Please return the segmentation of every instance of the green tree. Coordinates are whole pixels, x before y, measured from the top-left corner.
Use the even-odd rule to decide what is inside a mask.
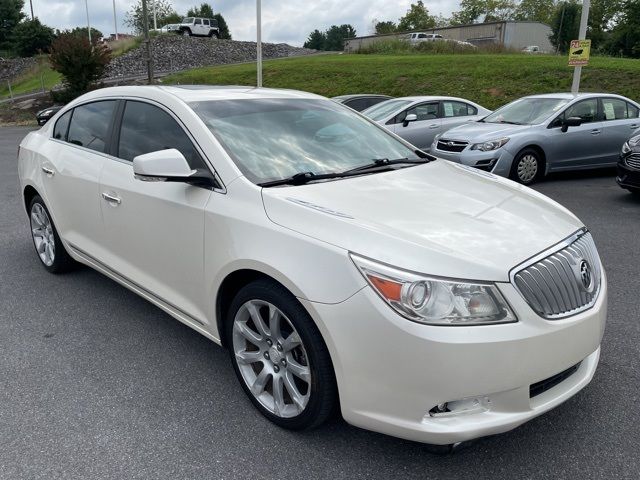
[[[430,15],[427,8],[424,4],[422,0],[418,0],[417,3],[411,5],[409,9],[404,16],[399,19],[397,30],[400,31],[406,31],[426,29],[434,28],[436,23],[434,17]]]
[[[306,48],[320,50],[325,50],[326,34],[317,29],[310,33],[308,38],[305,42],[303,46]]]
[[[20,23],[13,29],[13,33],[11,38],[13,49],[19,56],[28,57],[35,55],[37,53],[47,51],[51,45],[54,38],[54,33],[53,29],[41,23],[37,17],[33,20],[26,20]]]
[[[458,25],[465,24],[475,23],[479,21],[484,22],[508,20],[513,18],[516,6],[513,0],[461,0],[460,5],[460,10],[456,12],[452,15],[452,24]]]
[[[575,0],[566,0],[559,3],[557,6],[551,22],[552,35],[549,37],[552,44],[561,52],[566,53],[569,48],[570,41],[578,38],[581,12],[581,5]]]
[[[521,21],[538,21],[549,25],[552,21],[556,5],[556,0],[521,0],[515,9],[513,19]]]
[[[588,31],[588,36],[592,41],[592,49],[598,49],[603,45],[609,36],[610,31],[616,22],[617,17],[619,17],[624,8],[625,0],[592,0],[589,14]]]
[[[63,92],[52,92],[53,99],[65,103],[86,92],[102,77],[111,58],[110,50],[106,47],[101,45],[96,46],[89,43],[88,38],[68,33],[64,33],[55,39],[51,47],[51,53],[49,58],[52,68],[63,75],[65,88]]]
[[[349,24],[344,24],[339,26],[333,25],[325,32],[326,38],[324,45],[324,50],[333,51],[340,51],[344,50],[344,40],[347,38],[351,38],[356,36],[356,30]]]
[[[181,22],[184,17],[176,12],[174,12],[164,17],[161,26],[164,26],[168,24],[176,24],[181,23]]]
[[[63,32],[65,34],[70,34],[78,36],[84,38],[88,38],[88,31],[87,27],[77,27],[69,31],[68,30]],[[103,33],[95,28],[91,27],[91,40],[94,45],[98,43],[99,39],[103,37]]]
[[[0,0],[0,49],[6,49],[11,48],[11,38],[14,30],[20,22],[25,16],[22,12],[24,5],[24,0]]]
[[[389,34],[393,33],[397,31],[397,25],[392,21],[381,21],[375,23],[375,34],[381,35],[384,34]]]
[[[605,45],[605,49],[609,54],[626,56],[636,58],[640,58],[640,0],[625,0],[622,6],[617,23],[611,30],[610,36]]]
[[[212,7],[207,3],[202,3],[198,9],[198,7],[194,7],[188,10],[187,15],[189,17],[194,17],[213,18],[214,15]]]
[[[135,30],[136,33],[140,34],[143,32],[144,18],[142,12],[142,0],[137,0],[135,4],[132,5],[130,9],[125,15],[124,24]],[[168,23],[167,18],[175,18],[176,13],[170,0],[155,0],[156,18],[158,26],[164,25]],[[148,22],[149,28],[153,28],[153,8],[148,4]]]
[[[212,18],[218,21],[219,35],[219,39],[226,39],[231,40],[232,38],[228,25],[221,13],[215,13]]]

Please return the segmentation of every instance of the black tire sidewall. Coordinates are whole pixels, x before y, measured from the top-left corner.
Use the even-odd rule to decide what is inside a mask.
[[[235,373],[243,389],[256,408],[266,417],[274,423],[281,427],[293,430],[301,430],[315,427],[324,422],[333,411],[337,395],[337,390],[334,373],[329,354],[323,339],[309,314],[291,293],[275,281],[259,280],[249,284],[240,290],[232,302],[225,323],[225,335],[228,349]],[[311,394],[305,410],[296,417],[288,418],[281,418],[268,411],[253,395],[243,379],[235,358],[233,343],[233,324],[236,313],[243,304],[251,300],[261,300],[271,303],[283,312],[299,333],[309,360],[311,371]]]
[[[513,161],[510,174],[510,178],[515,181],[521,184],[526,185],[531,185],[540,179],[543,175],[543,171],[544,166],[540,156],[539,152],[534,149],[530,148],[525,148],[518,153],[515,157]],[[518,165],[521,159],[527,155],[532,155],[536,158],[537,164],[537,170],[536,174],[532,180],[528,182],[524,182],[519,178],[517,173]]]

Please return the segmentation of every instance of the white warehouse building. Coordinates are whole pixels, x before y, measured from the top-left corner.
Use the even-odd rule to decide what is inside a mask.
[[[553,33],[548,25],[539,22],[521,21],[499,21],[422,30],[419,32],[440,34],[447,39],[462,41],[466,41],[478,46],[487,45],[497,45],[512,49],[520,50],[525,47],[534,45],[539,46],[542,51],[550,52],[554,50],[548,37]],[[382,40],[406,38],[409,32],[384,35],[375,35],[351,38],[345,40],[345,52],[355,52],[376,42]]]

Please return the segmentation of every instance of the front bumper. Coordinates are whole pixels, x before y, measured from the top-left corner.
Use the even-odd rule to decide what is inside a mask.
[[[339,388],[342,413],[347,422],[363,428],[411,440],[435,444],[449,444],[508,431],[564,402],[589,383],[596,369],[606,319],[607,293],[606,279],[603,275],[601,293],[594,307],[585,312],[563,320],[547,321],[537,316],[511,284],[500,284],[500,290],[518,315],[518,323],[488,326],[462,327],[441,327],[421,325],[399,317],[367,286],[345,302],[338,304],[321,304],[303,301],[321,330],[332,356]],[[482,408],[463,413],[432,417],[428,412],[440,403],[479,398]],[[570,376],[538,396],[530,398],[530,386],[564,371],[578,364],[578,369]]]
[[[623,188],[630,189],[640,189],[640,170],[631,168],[622,159],[617,165],[617,175],[616,180],[619,185]]]
[[[477,150],[470,150],[469,147],[460,152],[450,152],[438,149],[435,141],[430,148],[430,153],[437,157],[466,165],[488,171],[501,176],[508,177],[510,173],[514,155],[503,148],[500,148],[494,151],[484,152]]]

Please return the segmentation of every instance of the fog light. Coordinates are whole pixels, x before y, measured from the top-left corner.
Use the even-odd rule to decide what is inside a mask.
[[[428,412],[429,417],[448,417],[461,415],[481,413],[489,410],[490,408],[491,402],[489,397],[474,397],[442,403],[435,406]]]

